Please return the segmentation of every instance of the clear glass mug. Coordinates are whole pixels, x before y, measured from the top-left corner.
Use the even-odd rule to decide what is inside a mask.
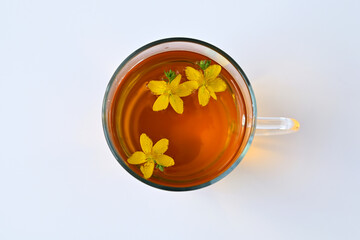
[[[230,56],[220,49],[208,43],[199,40],[187,38],[167,38],[150,43],[140,48],[130,55],[122,62],[113,75],[107,87],[103,101],[102,116],[103,128],[106,139],[110,149],[121,166],[133,176],[144,183],[157,188],[166,190],[179,191],[193,190],[208,186],[220,180],[228,174],[238,165],[245,155],[249,148],[255,135],[275,135],[291,133],[299,130],[299,123],[295,120],[291,118],[277,117],[258,117],[255,96],[250,83],[244,72],[240,67]],[[236,160],[217,176],[209,181],[184,187],[168,186],[165,184],[158,184],[143,178],[130,169],[125,159],[122,158],[114,144],[114,137],[110,132],[115,130],[111,128],[110,124],[111,116],[111,105],[118,87],[125,75],[135,66],[140,62],[154,55],[169,51],[187,51],[199,53],[217,62],[223,68],[227,70],[236,82],[241,91],[245,104],[245,113],[242,117],[242,125],[244,128],[243,140],[239,148]]]

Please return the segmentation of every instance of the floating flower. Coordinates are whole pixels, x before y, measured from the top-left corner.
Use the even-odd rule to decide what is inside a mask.
[[[168,78],[168,82],[162,80],[160,81],[150,81],[147,85],[151,92],[156,95],[160,95],[154,103],[153,106],[153,111],[158,111],[165,110],[168,106],[169,102],[172,107],[178,114],[182,114],[184,109],[183,104],[181,97],[189,96],[194,90],[198,88],[198,84],[197,81],[187,81],[184,83],[180,84],[181,78],[181,74],[176,75],[171,69],[169,72],[165,72],[166,77]]]
[[[200,105],[205,106],[207,105],[210,99],[210,95],[213,99],[217,100],[216,92],[222,92],[226,90],[226,83],[222,79],[218,77],[221,71],[221,65],[210,65],[210,61],[200,61],[199,67],[204,71],[198,70],[191,67],[186,67],[185,72],[188,80],[192,81],[196,81],[198,84],[198,98]]]
[[[144,133],[140,137],[140,144],[143,151],[137,151],[131,155],[129,159],[128,158],[128,163],[137,165],[141,164],[140,169],[143,174],[145,179],[147,179],[151,177],[153,173],[155,165],[161,171],[165,170],[162,168],[172,166],[175,164],[173,158],[164,154],[168,150],[169,140],[165,138],[159,140],[154,146],[151,139]]]

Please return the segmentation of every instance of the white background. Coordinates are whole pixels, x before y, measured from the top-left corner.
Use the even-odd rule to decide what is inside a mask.
[[[360,1],[204,1],[198,0],[177,2],[167,1],[35,1],[1,0],[0,5],[0,204],[0,239],[209,239],[360,239],[359,111],[360,99]],[[101,105],[106,86],[117,66],[134,50],[149,42],[162,38],[176,36],[197,38],[213,44],[227,52],[240,64],[252,83],[257,99],[260,116],[288,116],[298,119],[302,129],[296,134],[271,137],[257,137],[243,161],[229,176],[214,185],[200,190],[188,192],[169,192],[149,187],[129,175],[116,161],[109,150],[102,132]]]

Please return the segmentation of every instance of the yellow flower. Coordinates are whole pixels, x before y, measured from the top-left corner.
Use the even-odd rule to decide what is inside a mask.
[[[147,85],[151,92],[156,95],[160,95],[154,103],[153,106],[153,110],[156,111],[165,110],[168,106],[169,103],[178,114],[182,114],[184,109],[183,104],[181,97],[189,96],[194,90],[198,88],[198,85],[196,81],[188,81],[184,83],[180,84],[181,74],[179,74],[173,79],[169,78],[169,82],[163,81],[150,81]]]
[[[205,106],[207,105],[210,99],[210,96],[216,100],[217,100],[216,92],[222,92],[226,90],[226,83],[222,79],[218,77],[221,71],[221,66],[217,65],[211,65],[204,70],[204,74],[201,70],[197,70],[191,67],[186,67],[185,72],[188,80],[197,82],[199,87],[198,90],[198,98],[200,105]]]
[[[173,158],[164,154],[168,150],[169,140],[164,138],[160,140],[154,145],[151,139],[144,133],[140,135],[140,144],[143,151],[137,151],[131,155],[127,161],[131,164],[144,164],[139,168],[143,174],[145,179],[147,179],[151,177],[153,173],[155,165],[156,163],[158,168],[162,171],[164,167],[169,167],[175,165]]]

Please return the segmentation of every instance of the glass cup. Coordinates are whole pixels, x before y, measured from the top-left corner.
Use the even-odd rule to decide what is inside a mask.
[[[228,174],[238,165],[245,155],[249,148],[255,135],[275,135],[291,133],[299,130],[299,124],[295,119],[280,117],[258,117],[255,96],[249,81],[242,69],[230,56],[220,49],[208,43],[199,40],[187,38],[167,38],[150,43],[138,49],[129,56],[122,62],[113,75],[107,87],[103,101],[102,116],[103,128],[106,139],[110,149],[117,160],[126,171],[139,180],[149,185],[160,189],[176,191],[180,191],[193,190],[208,186],[220,180]],[[135,66],[140,62],[156,54],[162,53],[168,51],[188,51],[198,53],[216,61],[223,68],[227,70],[236,82],[240,90],[244,100],[245,108],[245,113],[242,117],[242,125],[244,128],[243,140],[238,149],[237,159],[222,172],[220,174],[209,181],[184,187],[168,186],[165,184],[158,184],[143,178],[133,171],[119,153],[114,144],[114,138],[110,124],[111,116],[111,105],[118,87],[125,75]]]

